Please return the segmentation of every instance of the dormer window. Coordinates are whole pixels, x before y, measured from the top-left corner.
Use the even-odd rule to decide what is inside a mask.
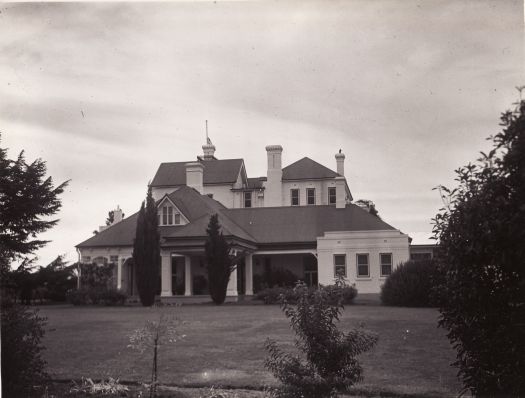
[[[161,211],[159,215],[159,225],[165,226],[168,225],[180,225],[181,223],[181,217],[180,213],[176,212],[173,206],[169,205],[166,205],[162,206]]]

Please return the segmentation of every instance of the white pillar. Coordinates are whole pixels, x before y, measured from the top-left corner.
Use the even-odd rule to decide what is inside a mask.
[[[185,296],[191,296],[192,294],[192,282],[191,261],[191,257],[189,256],[184,256],[185,262]]]
[[[117,262],[117,288],[118,290],[122,289],[122,270],[124,259],[123,257],[119,256]]]
[[[245,295],[253,295],[253,256],[251,253],[246,255],[245,260]]]
[[[226,295],[229,296],[238,296],[237,283],[237,270],[236,268],[232,271],[227,287],[227,291]]]
[[[172,290],[172,270],[171,257],[171,253],[162,253],[161,256],[161,296],[164,297],[173,295]]]

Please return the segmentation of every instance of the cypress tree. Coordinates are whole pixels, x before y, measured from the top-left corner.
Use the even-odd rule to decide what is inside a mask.
[[[213,214],[210,218],[209,224],[207,230],[207,239],[205,245],[205,249],[207,261],[208,279],[210,295],[214,303],[218,305],[222,304],[225,300],[226,296],[227,287],[231,274],[235,267],[229,255],[230,247],[222,233],[217,214]]]
[[[158,229],[158,225],[157,210],[155,202],[152,196],[151,187],[149,187],[146,201],[142,202],[137,221],[136,233],[134,241],[133,256],[133,261],[136,266],[137,278],[137,286],[141,303],[145,306],[153,306],[155,299],[155,295],[157,291],[160,265],[160,237]]]

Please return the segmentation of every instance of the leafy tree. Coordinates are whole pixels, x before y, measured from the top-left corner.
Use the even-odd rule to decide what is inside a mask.
[[[38,316],[36,311],[32,312],[21,306],[14,304],[4,292],[4,287],[12,282],[10,267],[11,261],[26,258],[48,242],[37,238],[37,234],[47,230],[56,224],[58,220],[45,219],[53,215],[62,207],[58,197],[67,185],[67,181],[54,188],[51,177],[46,177],[46,163],[39,158],[29,165],[26,162],[22,151],[15,161],[7,159],[7,150],[0,148],[0,274],[2,286],[1,315],[1,359],[2,393],[6,396],[27,396],[34,392],[35,386],[46,382],[45,363],[41,356],[42,347],[40,341],[44,333],[45,319]]]
[[[227,288],[231,273],[235,270],[236,265],[233,259],[230,255],[230,246],[226,240],[222,233],[217,214],[213,214],[210,218],[207,230],[207,239],[205,245],[205,250],[207,261],[208,278],[210,295],[214,303],[218,305],[224,303],[226,296]]]
[[[157,210],[155,202],[152,196],[151,187],[149,187],[147,195],[146,202],[143,201],[138,216],[133,251],[133,261],[136,266],[137,278],[137,286],[141,303],[145,306],[152,306],[155,301],[155,295],[157,291],[158,285],[160,262],[160,235],[158,229],[158,225]]]
[[[44,246],[48,241],[37,239],[36,235],[56,225],[58,219],[50,220],[45,218],[55,215],[61,207],[61,203],[58,197],[64,190],[68,183],[68,180],[54,188],[51,176],[46,178],[46,166],[44,161],[37,159],[30,164],[26,163],[23,150],[15,161],[7,158],[7,150],[0,148],[0,266],[3,280],[9,270],[9,265],[12,261],[33,253],[38,249]]]
[[[357,356],[373,347],[377,341],[377,336],[359,329],[353,329],[346,333],[339,330],[337,324],[344,308],[342,303],[343,299],[342,294],[334,305],[333,296],[336,292],[343,293],[346,285],[343,278],[339,276],[334,289],[318,289],[312,292],[304,283],[299,283],[294,290],[297,297],[297,306],[290,305],[285,299],[281,304],[282,310],[290,320],[291,326],[297,337],[295,343],[300,354],[293,354],[280,350],[274,341],[267,339],[266,348],[269,353],[264,365],[284,384],[276,393],[276,397],[299,398],[311,398],[334,397],[340,392],[347,392],[351,386],[362,379],[362,368],[357,360]]]
[[[457,350],[457,361],[453,364],[459,368],[458,374],[467,390],[478,396],[525,396],[525,174],[525,101],[520,101],[515,110],[505,112],[501,118],[502,131],[491,138],[494,147],[488,154],[482,153],[476,164],[469,164],[456,170],[458,187],[451,190],[443,186],[439,187],[445,206],[435,218],[434,232],[440,246],[438,258],[442,281],[436,289],[439,298],[441,315],[439,325],[448,330],[448,338]]]

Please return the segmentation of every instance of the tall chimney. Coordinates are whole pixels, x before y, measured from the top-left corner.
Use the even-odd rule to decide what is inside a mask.
[[[267,162],[268,166],[267,171],[267,179],[265,187],[264,207],[281,206],[282,204],[282,159],[281,157],[283,149],[281,145],[266,145],[267,157]]]
[[[344,176],[344,165],[345,155],[339,149],[339,151],[335,156],[337,167],[337,172],[339,175]]]
[[[346,199],[345,178],[341,176],[337,176],[339,177],[335,177],[336,191],[336,208],[345,208],[346,206]]]
[[[203,173],[204,167],[201,163],[197,162],[186,163],[186,185],[197,190],[201,194],[203,194]]]
[[[121,221],[122,221],[123,217],[123,213],[119,206],[117,206],[117,209],[113,211],[113,214],[114,220],[112,224],[112,225],[117,223]]]

